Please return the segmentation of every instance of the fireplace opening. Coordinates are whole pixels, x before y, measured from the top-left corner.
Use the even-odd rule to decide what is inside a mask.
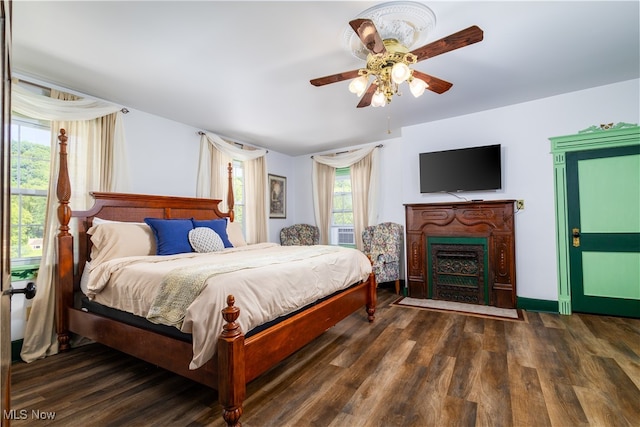
[[[487,269],[486,239],[475,238],[440,237],[442,238],[429,238],[427,243],[428,251],[429,291],[429,297],[433,299],[483,305],[489,305]]]

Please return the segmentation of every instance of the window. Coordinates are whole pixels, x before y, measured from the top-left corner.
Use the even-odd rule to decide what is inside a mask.
[[[234,160],[232,164],[233,168],[232,176],[234,197],[234,222],[241,223],[244,235],[245,230],[244,211],[245,204],[244,177],[244,165],[242,161]]]
[[[51,132],[49,122],[14,116],[12,119],[11,132],[11,219],[10,230],[11,234],[10,251],[11,262],[13,266],[32,264],[36,263],[42,255],[42,251],[45,223],[47,197],[49,182],[51,143]]]
[[[330,244],[351,247],[355,247],[355,241],[352,196],[350,173],[350,167],[336,169],[336,174],[334,188],[332,218],[331,237]]]

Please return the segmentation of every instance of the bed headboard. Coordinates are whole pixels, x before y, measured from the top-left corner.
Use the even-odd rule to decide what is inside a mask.
[[[71,213],[71,218],[77,221],[78,238],[78,246],[76,255],[77,265],[73,276],[74,290],[78,290],[84,266],[89,257],[91,250],[91,243],[90,236],[86,233],[92,225],[94,217],[109,220],[131,222],[143,222],[145,218],[161,218],[165,219],[186,218],[191,218],[199,220],[225,218],[230,218],[233,211],[226,213],[221,212],[218,206],[221,200],[212,199],[151,195],[102,192],[91,192],[94,202],[93,207],[86,211],[75,211]]]
[[[94,204],[89,210],[72,212],[69,203],[71,191],[67,162],[67,139],[65,129],[60,129],[59,139],[60,145],[60,169],[58,177],[56,193],[59,201],[58,216],[60,227],[57,237],[56,282],[57,323],[59,342],[62,350],[69,343],[61,341],[61,331],[67,331],[66,310],[73,307],[73,293],[80,288],[80,279],[86,262],[89,258],[91,249],[90,237],[86,232],[91,226],[95,217],[109,220],[133,222],[141,222],[148,217],[168,219],[177,218],[193,218],[198,220],[224,218],[234,219],[234,202],[232,184],[232,165],[228,164],[228,174],[227,213],[222,212],[218,207],[221,200],[200,198],[103,192],[94,192],[90,193],[94,200]],[[69,225],[72,219],[77,222],[78,236],[77,248],[74,252],[74,244]]]

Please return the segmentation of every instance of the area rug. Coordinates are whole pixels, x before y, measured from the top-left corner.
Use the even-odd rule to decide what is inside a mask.
[[[406,297],[402,297],[391,304],[396,306],[423,309],[435,311],[448,312],[487,318],[493,318],[502,320],[521,321],[525,320],[522,310],[516,309],[508,309],[482,305],[471,304],[429,299],[421,299]]]

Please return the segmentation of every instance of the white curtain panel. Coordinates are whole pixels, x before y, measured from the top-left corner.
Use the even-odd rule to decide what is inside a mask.
[[[372,165],[371,156],[367,155],[350,167],[350,172],[352,187],[352,202],[354,229],[356,247],[361,250],[363,249],[362,232],[367,225],[368,219],[369,191],[369,185],[371,174]]]
[[[66,129],[69,173],[72,192],[70,207],[76,210],[87,210],[92,202],[89,191],[118,191],[123,192],[128,190],[128,171],[124,149],[125,142],[121,108],[101,101],[83,100],[71,95],[52,90],[52,98],[35,94],[14,85],[12,92],[12,111],[38,119],[52,121],[52,139],[51,162],[42,258],[36,281],[37,292],[32,304],[31,314],[27,322],[21,356],[24,361],[29,362],[58,352],[58,345],[55,327],[55,267],[56,259],[55,238],[59,230],[57,211],[56,185],[59,168],[58,131],[62,128]],[[70,225],[72,235],[77,228],[73,220]]]
[[[331,222],[335,176],[336,168],[319,162],[313,161],[312,183],[312,187],[314,210],[316,225],[318,226],[320,235],[320,244],[326,245],[329,244],[329,231],[331,227]]]

